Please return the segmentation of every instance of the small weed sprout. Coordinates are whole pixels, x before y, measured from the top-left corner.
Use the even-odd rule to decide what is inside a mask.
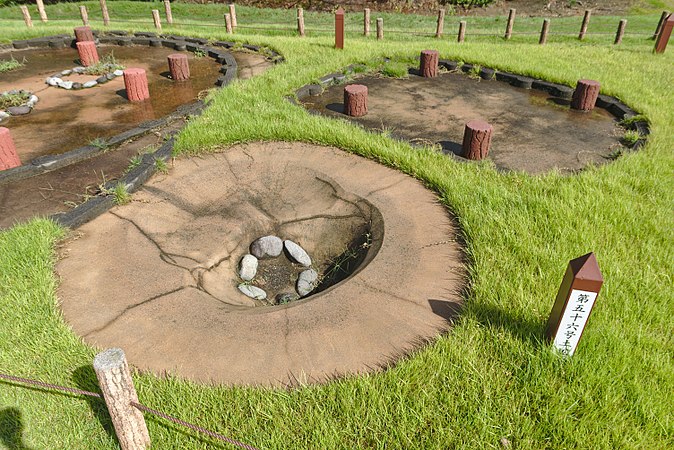
[[[482,68],[480,65],[474,64],[468,72],[468,76],[471,78],[478,79],[480,78],[480,72]]]
[[[8,60],[4,60],[0,61],[0,73],[5,72],[7,72],[18,68],[24,65],[26,61],[25,58],[21,61],[16,60],[13,56]]]
[[[104,56],[96,63],[85,68],[84,74],[91,75],[103,75],[112,72],[116,70],[123,70],[125,67],[117,62],[112,52],[109,54]]]
[[[89,145],[97,148],[101,150],[104,150],[108,148],[108,144],[106,140],[102,138],[95,138],[89,142]]]
[[[0,109],[4,109],[15,106],[19,106],[27,102],[30,98],[31,94],[24,92],[20,92],[16,94],[9,94],[0,95]]]
[[[155,169],[159,172],[163,174],[167,174],[169,170],[167,162],[164,159],[156,157],[154,159],[154,163]]]
[[[137,154],[139,155],[134,156],[129,160],[129,164],[124,173],[126,174],[137,167],[142,163],[142,159],[143,159],[141,154]]]
[[[197,58],[202,58],[206,56],[206,52],[204,50],[200,49],[195,49],[193,53],[196,59]]]
[[[632,130],[626,130],[621,140],[623,144],[629,147],[633,147],[636,143],[640,138],[641,137],[638,131]]]
[[[114,197],[114,201],[116,205],[123,205],[129,203],[131,200],[131,196],[126,187],[126,185],[120,182],[114,188],[111,193]]]

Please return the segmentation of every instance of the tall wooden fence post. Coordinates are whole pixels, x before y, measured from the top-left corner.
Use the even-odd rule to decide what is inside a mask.
[[[659,35],[663,25],[665,21],[669,15],[669,11],[663,11],[656,27],[656,29],[652,37],[653,41],[657,39]]]
[[[441,8],[438,12],[438,15],[435,38],[440,38],[442,35],[444,31],[444,24],[445,10]]]
[[[340,49],[344,48],[345,17],[345,13],[343,9],[339,8],[335,13],[335,48]]]
[[[33,26],[32,20],[28,9],[26,5],[21,5],[20,8],[22,12],[24,21],[27,27],[32,28]]]
[[[299,36],[304,37],[305,35],[305,28],[304,21],[303,8],[297,8],[297,23]]]
[[[104,26],[109,26],[110,22],[110,19],[107,7],[106,0],[99,0],[100,5],[102,13]]]
[[[131,402],[139,402],[133,383],[126,358],[122,349],[112,348],[96,355],[93,362],[93,367],[95,372],[121,448],[125,450],[143,450],[150,446],[150,436],[142,412],[133,407]]]
[[[674,27],[674,12],[668,16],[665,22],[664,22],[655,45],[654,52],[657,53],[663,53],[666,49]]]
[[[591,15],[591,10],[585,10],[585,11],[578,38],[579,40],[583,40],[587,31]]]
[[[159,11],[155,9],[156,10],[152,10],[152,14],[155,28],[159,30],[163,29],[162,28],[159,12]]]
[[[369,36],[370,34],[370,27],[371,23],[370,18],[370,9],[365,7],[364,12],[364,36]]]
[[[549,19],[544,19],[539,39],[539,44],[542,45],[546,44],[550,21]]]
[[[235,28],[238,26],[237,18],[236,14],[235,3],[234,5],[233,3],[228,5],[229,9],[229,13],[231,17],[232,27]]]
[[[166,20],[168,24],[173,24],[173,20],[171,7],[170,0],[164,0],[165,12],[166,16]]]
[[[547,324],[546,337],[552,341],[554,346],[564,354],[570,356],[574,354],[603,283],[603,278],[594,253],[589,253],[585,255],[570,261],[559,290]]]
[[[381,41],[384,37],[384,23],[383,18],[377,18],[376,21],[376,29],[377,39]]]
[[[619,23],[614,42],[614,45],[618,45],[621,44],[624,34],[627,21],[628,20],[622,19]]]
[[[84,26],[89,26],[88,13],[86,6],[83,5],[79,7],[80,11],[81,18]]]
[[[460,21],[459,26],[459,28],[457,40],[458,43],[464,42],[467,22],[465,21]]]
[[[232,24],[231,17],[229,13],[225,13],[224,16],[226,27],[226,32],[229,34],[233,34],[233,29]]]
[[[40,18],[42,22],[47,22],[48,18],[45,10],[43,0],[36,0],[36,2]]]
[[[504,37],[508,41],[511,37],[516,13],[516,9],[512,7],[509,11],[509,14],[507,22],[506,29]]]

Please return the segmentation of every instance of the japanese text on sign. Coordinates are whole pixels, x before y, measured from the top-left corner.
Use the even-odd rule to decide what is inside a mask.
[[[557,331],[553,344],[557,348],[565,354],[570,356],[574,353],[594,303],[597,297],[597,293],[593,292],[578,290],[572,290]]]

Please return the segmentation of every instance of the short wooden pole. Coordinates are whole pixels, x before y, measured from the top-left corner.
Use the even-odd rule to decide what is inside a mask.
[[[42,22],[47,22],[48,18],[45,10],[43,0],[36,0],[36,2],[40,18]]]
[[[420,72],[422,77],[436,77],[438,73],[439,52],[435,50],[425,50],[421,52],[420,59]]]
[[[463,157],[472,160],[481,160],[487,157],[490,149],[493,126],[486,122],[481,120],[470,120],[465,126],[463,141],[462,143]]]
[[[561,284],[546,327],[546,338],[552,341],[553,345],[565,355],[572,356],[575,352],[603,283],[603,278],[594,253],[589,253],[585,255],[570,261]]]
[[[370,27],[371,23],[370,14],[370,9],[365,7],[364,12],[363,20],[364,28],[364,36],[369,36],[370,34]]]
[[[377,18],[376,21],[376,29],[377,39],[381,41],[384,37],[384,23],[383,18]]]
[[[516,12],[516,8],[512,8],[509,10],[509,14],[507,22],[506,29],[504,37],[507,41],[511,38],[513,29]]]
[[[354,117],[360,117],[366,115],[368,111],[367,102],[368,90],[367,86],[363,85],[353,84],[354,85],[349,85],[344,88],[344,110],[345,114]]]
[[[139,102],[150,98],[146,73],[144,69],[138,68],[125,69],[123,73],[125,86],[128,99],[132,102]]]
[[[579,40],[583,40],[587,31],[591,15],[591,10],[585,10],[585,11],[578,38]]]
[[[175,81],[184,81],[190,79],[190,72],[188,59],[186,54],[181,53],[176,53],[168,56],[168,64],[172,79]]]
[[[226,27],[226,32],[229,34],[233,34],[233,29],[232,24],[231,17],[229,13],[225,13],[224,15]]]
[[[173,20],[171,6],[170,0],[164,0],[165,12],[166,16],[166,20],[168,24],[173,24]]]
[[[97,354],[93,362],[93,367],[116,433],[118,441],[122,450],[143,450],[149,447],[150,443],[149,433],[142,412],[133,406],[132,402],[138,403],[138,397],[133,382],[125,355],[122,349],[112,348]]]
[[[653,40],[657,39],[659,35],[663,25],[665,21],[669,15],[669,11],[663,11],[661,15],[652,38]]]
[[[577,83],[576,89],[574,91],[570,108],[582,111],[591,111],[595,106],[600,90],[600,84],[598,81],[585,79],[580,79]]]
[[[75,36],[77,42],[95,41],[93,33],[90,27],[86,26],[81,26],[83,27],[78,27],[74,28],[74,32]]]
[[[666,49],[671,36],[674,25],[674,14],[670,14],[664,23],[662,27],[659,35],[656,41],[654,52],[657,53],[663,53]]]
[[[156,10],[152,10],[152,14],[155,28],[159,30],[163,29],[162,28],[159,12],[159,11],[155,9]]]
[[[299,36],[304,37],[305,35],[305,28],[304,19],[303,8],[297,8],[297,20],[298,32]]]
[[[16,148],[9,129],[4,127],[0,127],[0,171],[20,166],[21,164]]]
[[[340,49],[344,49],[345,17],[345,13],[343,9],[339,8],[335,13],[335,48]]]
[[[107,6],[106,0],[99,0],[99,3],[101,8],[103,19],[104,26],[109,26],[110,22],[110,19],[108,11]]]
[[[82,66],[87,67],[96,64],[99,60],[99,54],[98,56],[96,45],[94,41],[83,41],[78,43],[77,41],[76,46]]]
[[[229,9],[229,13],[231,17],[232,27],[235,28],[238,26],[235,4],[234,5],[233,3],[228,5]]]
[[[627,21],[628,20],[622,19],[619,23],[614,42],[615,46],[621,44],[624,34]]]
[[[441,9],[438,11],[438,15],[435,38],[440,38],[443,34],[444,30],[444,26],[445,10]]]
[[[25,23],[27,27],[32,28],[33,26],[32,20],[28,9],[26,5],[21,5],[20,8],[22,12],[24,20]]]
[[[467,23],[466,21],[460,21],[459,26],[459,28],[457,40],[459,43],[464,42]]]
[[[84,26],[89,26],[88,13],[86,6],[83,5],[79,7],[81,18]]]
[[[544,19],[543,22],[539,39],[539,44],[542,45],[546,44],[550,22],[550,20],[548,19]]]

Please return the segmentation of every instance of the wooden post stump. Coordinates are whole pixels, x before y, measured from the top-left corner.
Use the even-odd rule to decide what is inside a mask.
[[[365,7],[364,12],[364,18],[363,16],[364,24],[364,36],[369,36],[370,34],[370,26],[371,22],[370,17],[370,9]]]
[[[344,48],[345,14],[343,9],[339,8],[335,13],[335,48],[340,49]]]
[[[591,15],[591,10],[586,10],[584,14],[583,20],[581,26],[581,27],[578,38],[579,40],[583,40],[587,31]]]
[[[297,11],[297,19],[298,33],[300,37],[304,37],[305,35],[305,28],[304,19],[303,8],[298,8]]]
[[[184,81],[190,78],[189,62],[186,54],[179,53],[168,55],[168,63],[170,72],[172,77],[174,81]]]
[[[95,372],[120,445],[122,450],[143,450],[150,446],[150,439],[147,427],[142,412],[132,406],[131,402],[138,403],[138,398],[123,350],[118,348],[111,348],[95,356],[93,366]]]
[[[95,40],[93,33],[90,27],[86,26],[81,26],[83,27],[78,27],[74,28],[74,32],[77,42],[85,42],[90,41],[94,42]]]
[[[490,149],[493,127],[487,122],[480,120],[470,120],[465,126],[462,148],[464,157],[471,160],[481,160],[487,157]]]
[[[600,91],[600,84],[598,81],[582,79],[578,80],[577,85],[572,97],[571,108],[582,111],[591,111],[594,107]]]
[[[381,41],[384,37],[384,23],[383,18],[377,18],[376,21],[376,29],[377,39]]]
[[[627,20],[623,19],[621,20],[620,20],[616,35],[614,42],[614,45],[618,45],[621,44],[624,35],[625,29],[627,22]]]
[[[132,102],[139,102],[150,98],[146,73],[144,69],[138,68],[130,68],[123,71],[123,73],[125,86],[128,99]]]
[[[108,11],[107,6],[106,0],[99,0],[103,18],[104,26],[109,26],[110,23],[110,19]]]
[[[653,40],[657,39],[661,31],[663,25],[670,13],[667,11],[663,11],[661,15],[652,38]]]
[[[654,50],[655,53],[663,53],[665,51],[674,28],[674,14],[670,14],[666,20],[663,24],[660,32],[657,39]]]
[[[444,30],[444,26],[445,10],[441,8],[438,12],[438,16],[437,21],[435,38],[440,38],[443,34]]]
[[[156,29],[160,30],[162,29],[161,20],[160,18],[159,11],[155,9],[156,10],[152,10],[152,13],[154,25]]]
[[[233,3],[228,5],[229,9],[229,13],[231,18],[233,28],[236,28],[238,25],[236,13],[235,4],[234,5]]]
[[[43,0],[36,0],[36,2],[39,14],[41,21],[47,23],[48,19],[44,6]]]
[[[17,153],[16,148],[9,129],[4,127],[0,127],[0,171],[16,167],[21,166],[21,163]]]
[[[99,57],[97,51],[96,45],[94,41],[83,41],[81,42],[77,42],[76,45],[78,52],[80,61],[82,65],[86,67],[90,66],[99,62]]]
[[[225,13],[224,15],[226,27],[226,32],[229,34],[233,34],[233,28],[231,19],[231,15],[229,13]]]
[[[420,71],[422,77],[436,77],[438,74],[438,67],[439,55],[438,51],[434,50],[425,50],[421,52],[420,63]]]
[[[353,117],[360,117],[366,115],[368,111],[367,106],[367,100],[368,90],[367,86],[354,84],[355,85],[349,85],[344,88],[344,113]]]
[[[517,9],[513,8],[509,10],[509,14],[508,18],[507,23],[504,39],[508,40],[511,38],[516,12],[516,10]]]
[[[539,39],[539,44],[542,45],[546,44],[550,21],[549,19],[544,19]]]
[[[164,0],[165,11],[167,23],[169,24],[173,24],[173,19],[172,14],[171,5],[169,0]]]
[[[79,7],[82,21],[84,26],[89,26],[88,13],[86,6],[83,5]]]
[[[460,21],[459,25],[459,29],[458,33],[457,42],[461,43],[464,42],[467,23],[466,21]]]
[[[32,28],[33,26],[32,20],[28,9],[26,5],[21,5],[20,8],[22,12],[24,20],[25,23],[27,27]]]

